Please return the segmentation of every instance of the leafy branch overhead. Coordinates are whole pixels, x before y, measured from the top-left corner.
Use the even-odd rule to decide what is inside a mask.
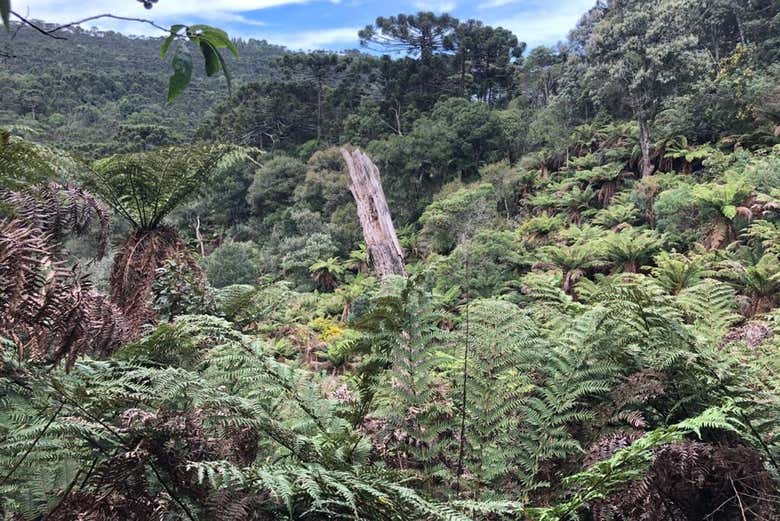
[[[10,0],[0,0],[0,17],[2,20],[4,26],[8,29],[10,26],[10,17],[11,9]]]
[[[179,24],[170,27],[170,34],[164,41],[160,49],[160,55],[164,60],[168,55],[171,45],[176,41],[184,40],[195,44],[205,60],[205,71],[208,76],[213,76],[222,72],[227,82],[229,91],[231,87],[231,76],[226,62],[220,50],[227,49],[236,57],[240,56],[237,49],[225,31],[206,25],[200,25],[186,26]],[[185,45],[178,45],[173,53],[171,62],[173,73],[169,80],[167,99],[171,102],[182,93],[191,82],[193,65],[191,54]]]

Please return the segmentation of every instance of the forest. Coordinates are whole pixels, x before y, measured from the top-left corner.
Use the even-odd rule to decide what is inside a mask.
[[[361,48],[343,52],[293,51],[264,40],[232,39],[218,27],[175,25],[157,39],[28,20],[0,0],[0,367],[0,518],[9,521],[187,520],[588,521],[780,521],[780,3],[774,0],[597,0],[558,45],[530,47],[509,29],[434,12],[388,13],[355,34]]]

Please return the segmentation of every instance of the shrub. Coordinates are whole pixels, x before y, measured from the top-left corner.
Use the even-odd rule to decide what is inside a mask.
[[[220,288],[236,284],[256,284],[261,271],[262,254],[253,242],[229,242],[220,246],[210,255],[203,262],[210,284],[216,288]]]

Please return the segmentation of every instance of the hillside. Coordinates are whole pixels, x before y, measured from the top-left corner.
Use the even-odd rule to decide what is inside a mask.
[[[55,40],[26,27],[14,26],[11,31],[0,34],[0,81],[3,85],[3,105],[0,109],[0,126],[19,125],[31,128],[38,141],[59,145],[95,157],[128,147],[135,139],[152,145],[171,144],[189,140],[210,109],[229,94],[223,78],[206,78],[196,55],[196,74],[186,99],[180,99],[169,105],[164,101],[171,65],[158,57],[163,38],[130,37],[117,33],[75,28],[66,32],[67,40]],[[250,82],[274,77],[272,62],[284,53],[284,49],[259,41],[237,41],[241,56],[240,65],[232,56],[227,58],[237,87]]]

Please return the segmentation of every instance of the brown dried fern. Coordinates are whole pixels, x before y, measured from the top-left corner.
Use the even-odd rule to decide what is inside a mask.
[[[109,354],[125,340],[127,329],[120,311],[96,292],[89,281],[78,273],[78,267],[67,269],[62,258],[61,239],[68,233],[84,234],[95,220],[100,223],[100,243],[97,255],[102,255],[107,244],[108,216],[106,209],[89,194],[76,187],[52,184],[22,193],[3,190],[0,194],[15,218],[0,221],[0,336],[10,339],[17,346],[20,358],[57,363],[65,358],[70,367],[78,354],[86,352],[98,354]]]

